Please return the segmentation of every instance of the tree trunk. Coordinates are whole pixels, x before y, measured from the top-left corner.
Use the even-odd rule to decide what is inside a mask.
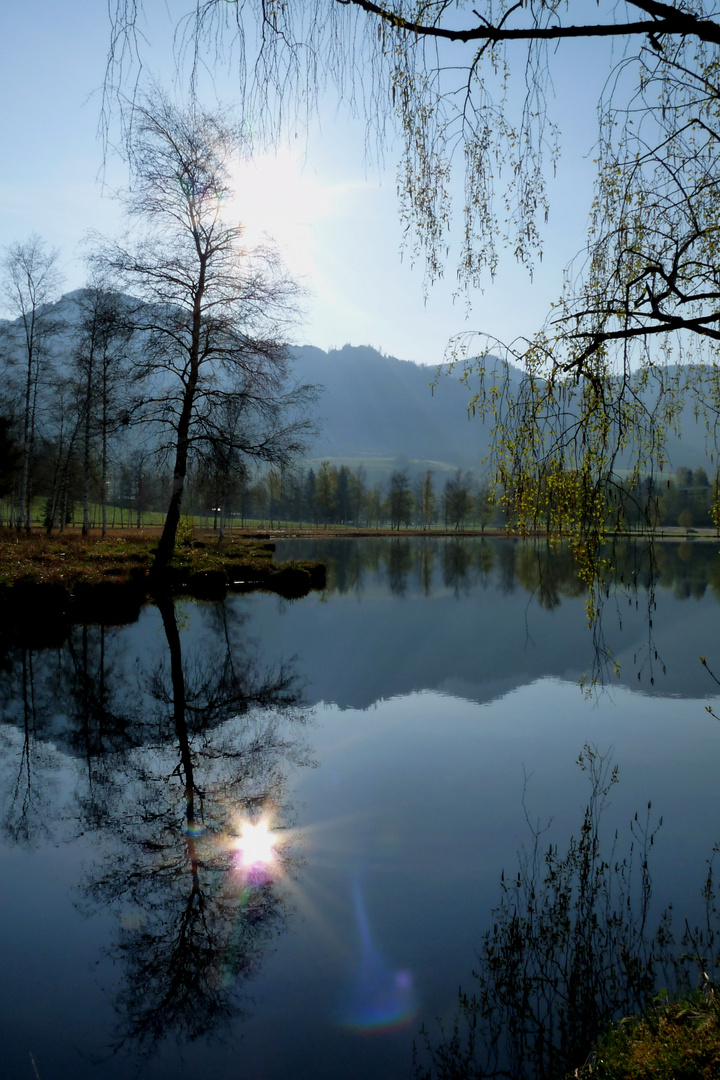
[[[155,566],[161,568],[167,566],[175,550],[176,534],[179,523],[187,469],[189,449],[189,428],[197,376],[196,371],[191,374],[185,389],[182,409],[178,425],[176,451],[171,497],[161,537],[156,551]]]
[[[195,294],[192,319],[192,334],[189,352],[189,373],[183,396],[183,403],[177,429],[176,453],[171,497],[161,537],[156,553],[155,565],[158,570],[167,566],[174,552],[186,477],[190,442],[189,437],[191,419],[200,366],[200,334],[203,317],[203,302],[205,286],[207,252],[199,255],[200,266],[197,289]],[[199,239],[195,233],[196,244]]]
[[[155,562],[157,566],[166,566],[174,553],[177,530],[179,523],[186,471],[187,449],[183,455],[180,445],[178,445],[173,480],[172,493],[161,536],[157,549]]]
[[[106,536],[108,524],[107,517],[107,469],[108,455],[107,451],[108,437],[108,400],[107,357],[103,357],[102,374],[102,408],[101,431],[101,496],[102,518],[102,537]]]
[[[83,440],[83,514],[82,535],[87,536],[90,527],[89,512],[90,488],[91,439],[92,431],[92,413],[94,354],[94,345],[91,340],[87,362],[84,409],[85,408]]]
[[[27,519],[27,531],[29,531],[29,489],[30,457],[31,453],[30,444],[31,411],[32,391],[32,372],[33,352],[31,343],[28,342],[28,357],[23,430],[23,455],[20,493],[18,511],[18,530],[22,528]]]

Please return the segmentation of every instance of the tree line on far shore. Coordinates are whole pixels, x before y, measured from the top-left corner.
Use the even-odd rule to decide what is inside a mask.
[[[544,524],[541,516],[523,523],[508,511],[515,504],[483,477],[478,477],[470,470],[458,469],[443,478],[430,469],[414,476],[408,468],[396,468],[387,480],[369,484],[364,466],[335,465],[325,460],[317,467],[297,467],[286,472],[273,467],[252,479],[248,473],[236,473],[232,493],[217,485],[217,479],[202,470],[190,480],[187,505],[195,515],[212,515],[214,524],[230,516],[240,526],[252,522],[267,522],[270,527],[286,524],[399,530],[408,528],[481,529],[490,527],[543,532]],[[679,466],[673,475],[617,484],[613,499],[620,507],[620,517],[613,516],[610,497],[608,501],[608,529],[645,527],[718,528],[720,501],[720,484],[716,475],[711,482],[704,467]]]
[[[287,469],[272,467],[259,469],[250,462],[239,461],[230,469],[210,456],[200,459],[189,469],[185,498],[186,517],[216,529],[222,537],[227,528],[300,526],[403,530],[410,528],[455,530],[497,528],[543,532],[543,516],[522,522],[509,515],[501,491],[494,490],[485,477],[460,468],[448,474],[427,469],[414,475],[409,468],[396,468],[387,479],[370,483],[364,466],[336,465],[326,460],[315,466],[300,462]],[[63,443],[61,430],[37,440],[34,467],[35,496],[31,515],[34,525],[43,527],[49,533],[85,523],[88,529],[136,528],[161,523],[173,479],[169,468],[160,465],[157,453],[141,446],[129,449],[121,432],[108,441],[113,451],[107,459],[94,452],[86,463],[81,439]],[[625,484],[620,491],[623,527],[662,526],[688,528],[718,528],[719,486],[717,476],[711,481],[705,468],[681,466],[671,475]],[[17,526],[17,494],[22,456],[9,419],[0,415],[0,525]]]
[[[447,529],[484,528],[497,519],[498,509],[493,503],[489,484],[477,479],[471,471],[458,469],[438,485],[433,471],[429,469],[413,478],[408,468],[395,469],[388,479],[372,484],[368,483],[364,465],[359,465],[353,469],[346,465],[336,466],[324,460],[317,468],[302,468],[286,475],[274,467],[246,491],[248,516],[275,524],[287,522],[311,524],[318,527],[345,526],[374,529],[429,528],[440,526]]]

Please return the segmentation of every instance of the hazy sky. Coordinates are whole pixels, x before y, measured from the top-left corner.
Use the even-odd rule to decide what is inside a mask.
[[[505,340],[532,333],[541,323],[551,300],[559,295],[563,267],[582,245],[592,182],[592,146],[595,136],[595,103],[608,67],[604,45],[573,45],[554,57],[555,113],[563,132],[563,156],[550,192],[552,202],[543,262],[532,283],[509,255],[503,261],[496,281],[472,296],[469,315],[463,301],[453,302],[454,271],[423,301],[422,270],[399,260],[401,230],[397,213],[394,160],[390,152],[384,172],[366,161],[363,146],[364,127],[328,105],[312,131],[238,171],[237,200],[251,234],[265,230],[279,241],[292,272],[304,278],[310,292],[305,323],[296,332],[297,341],[327,348],[346,344],[370,344],[399,357],[427,363],[440,361],[450,335],[467,330],[490,332]],[[83,285],[82,239],[89,228],[111,234],[117,228],[119,209],[110,192],[126,182],[122,162],[111,157],[101,184],[102,148],[98,128],[109,31],[106,5],[96,0],[39,0],[10,6],[3,12],[0,68],[2,172],[0,178],[0,247],[5,247],[36,232],[61,251],[66,291]],[[150,71],[161,84],[170,86],[172,78],[170,44],[175,17],[192,5],[190,0],[146,0],[157,20],[148,29]],[[232,101],[235,84],[226,74],[216,73],[214,93],[224,101]],[[204,105],[213,106],[209,82],[203,93]]]

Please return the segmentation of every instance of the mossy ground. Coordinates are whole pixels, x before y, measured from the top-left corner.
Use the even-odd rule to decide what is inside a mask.
[[[22,534],[3,528],[0,532],[0,583],[12,584],[20,580],[57,584],[80,580],[93,583],[110,579],[122,580],[151,569],[159,536],[159,530],[115,532],[103,538],[96,533],[83,537],[79,531],[67,531],[59,536],[48,536],[40,532]],[[171,565],[197,572],[219,569],[231,562],[254,563],[259,568],[267,568],[272,560],[272,545],[255,540],[233,539],[220,542],[211,536],[199,535],[178,546]]]
[[[641,1018],[629,1018],[616,1025],[601,1041],[596,1051],[585,1065],[573,1074],[579,1080],[689,1080],[718,1080],[720,1076],[720,1005],[714,993],[707,998],[698,993],[674,1002],[659,999]]]
[[[19,584],[61,586],[71,593],[81,586],[134,583],[138,585],[151,576],[160,529],[115,531],[104,537],[95,532],[83,537],[80,530],[69,530],[58,536],[48,536],[43,532],[19,533],[7,528],[0,528],[0,587],[11,588]],[[199,576],[223,578],[230,587],[240,578],[249,585],[261,585],[291,571],[313,571],[315,565],[290,566],[273,562],[274,544],[256,538],[230,537],[220,541],[216,532],[193,530],[182,536],[166,573],[169,581],[176,587]]]

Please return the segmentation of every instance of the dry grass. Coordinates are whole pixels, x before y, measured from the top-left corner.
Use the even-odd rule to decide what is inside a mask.
[[[61,535],[49,537],[40,531],[25,535],[6,528],[0,530],[0,584],[11,585],[21,581],[26,582],[60,585],[71,588],[80,581],[89,584],[105,582],[121,582],[144,576],[152,567],[159,529],[115,531],[104,538],[97,533],[83,537],[79,531],[68,530]],[[216,534],[202,535],[195,532],[186,544],[179,545],[173,567],[192,573],[225,568],[229,563],[239,562],[261,569],[267,569],[272,558],[272,545],[249,539],[227,539],[220,544]]]
[[[675,1003],[660,1001],[640,1018],[630,1018],[615,1026],[604,1038],[590,1061],[574,1074],[579,1080],[698,1080],[716,1080],[720,1075],[720,1009],[714,995],[706,999],[697,993]]]

